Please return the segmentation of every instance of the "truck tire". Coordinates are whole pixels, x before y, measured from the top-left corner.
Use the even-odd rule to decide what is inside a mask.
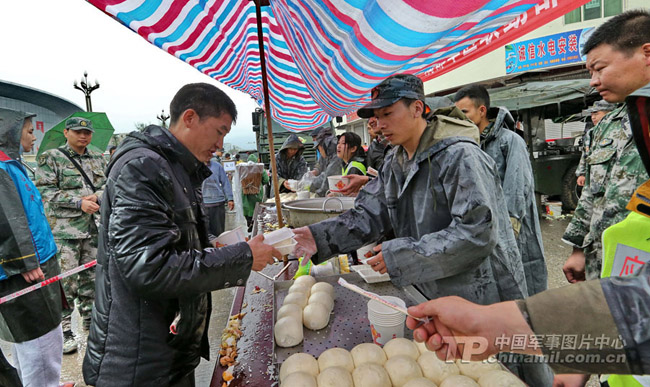
[[[564,176],[563,181],[562,192],[561,196],[562,206],[564,211],[573,211],[577,207],[580,196],[583,188],[577,185],[577,176],[575,175],[578,165],[574,165],[568,169]]]

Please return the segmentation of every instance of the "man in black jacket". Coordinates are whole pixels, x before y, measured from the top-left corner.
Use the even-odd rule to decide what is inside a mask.
[[[169,130],[158,126],[149,126],[142,133],[134,132],[120,145],[107,169],[107,183],[102,202],[96,277],[96,297],[83,370],[86,384],[104,386],[194,386],[194,368],[199,364],[200,356],[209,357],[207,333],[211,308],[210,291],[232,286],[243,286],[252,269],[258,271],[273,261],[272,256],[281,257],[280,252],[263,243],[263,235],[244,242],[216,249],[209,246],[200,194],[201,183],[211,173],[205,164],[216,150],[223,146],[223,141],[237,115],[236,107],[229,97],[212,85],[200,83],[184,85],[177,93],[170,104],[171,121]],[[170,333],[173,323],[176,334]]]

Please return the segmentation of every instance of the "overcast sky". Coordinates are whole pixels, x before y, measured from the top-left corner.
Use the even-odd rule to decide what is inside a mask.
[[[186,83],[199,82],[213,83],[229,94],[236,104],[239,118],[226,139],[226,143],[232,143],[244,148],[254,148],[254,135],[251,128],[251,113],[258,104],[246,94],[234,90],[213,80],[192,67],[161,50],[83,0],[0,0],[0,32],[3,56],[0,65],[0,79],[36,88],[59,96],[85,108],[85,100],[82,92],[73,88],[73,81],[80,79],[86,70],[91,81],[99,80],[100,87],[91,94],[93,110],[107,113],[117,132],[133,131],[135,122],[158,123],[157,117],[163,108],[169,114],[169,103],[177,90]]]

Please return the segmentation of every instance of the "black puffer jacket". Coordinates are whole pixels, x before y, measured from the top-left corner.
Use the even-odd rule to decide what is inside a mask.
[[[168,130],[150,125],[143,133],[132,132],[118,149],[107,169],[108,180],[102,202],[96,277],[96,298],[83,368],[84,379],[87,384],[102,386],[166,386],[174,383],[192,371],[200,361],[200,356],[208,357],[207,325],[211,308],[209,292],[233,285],[243,285],[250,273],[252,262],[251,250],[245,242],[218,249],[208,248],[204,217],[199,204],[201,183],[210,173],[207,167],[197,160]],[[178,336],[170,334],[170,325],[179,312]]]

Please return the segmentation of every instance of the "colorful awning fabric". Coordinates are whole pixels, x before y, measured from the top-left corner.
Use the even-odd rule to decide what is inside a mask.
[[[370,89],[390,75],[401,72],[415,73],[425,80],[431,79],[497,48],[587,2],[586,0],[271,0],[270,5],[261,9],[272,118],[288,129],[298,131],[312,129],[325,124],[334,116],[342,116],[357,109],[368,101]],[[191,65],[203,73],[232,88],[248,93],[264,106],[254,1],[244,0],[88,0],[95,6],[116,19],[153,44]]]

